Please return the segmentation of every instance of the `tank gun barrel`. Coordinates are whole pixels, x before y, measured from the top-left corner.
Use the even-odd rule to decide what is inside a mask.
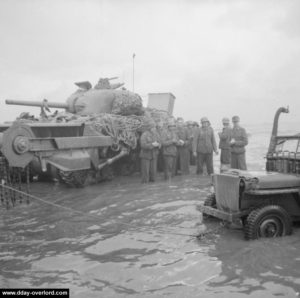
[[[44,107],[45,105],[43,101],[39,102],[40,101],[21,100],[17,100],[7,99],[4,101],[9,105],[16,105],[29,106],[40,107]],[[47,100],[47,106],[50,108],[55,108],[68,109],[68,104],[59,102],[48,102]]]

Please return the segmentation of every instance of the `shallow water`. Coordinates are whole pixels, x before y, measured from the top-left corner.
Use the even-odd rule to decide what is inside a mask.
[[[210,187],[210,179],[192,175],[175,177],[170,183],[159,180],[156,184],[142,185],[138,176],[118,178],[111,182],[87,187],[83,189],[70,189],[58,184],[34,183],[31,191],[43,200],[57,204],[57,206],[48,205],[44,202],[32,199],[29,205],[23,204],[9,210],[0,209],[0,287],[45,287],[70,288],[72,297],[245,297],[298,297],[300,290],[300,228],[295,226],[293,235],[287,237],[254,241],[244,241],[243,230],[223,227],[218,220],[202,221],[201,215],[196,209],[196,205],[203,202]],[[264,168],[263,154],[268,143],[263,134],[251,134],[247,156],[249,169],[258,170]],[[199,239],[195,236],[202,232],[208,232],[205,236]]]

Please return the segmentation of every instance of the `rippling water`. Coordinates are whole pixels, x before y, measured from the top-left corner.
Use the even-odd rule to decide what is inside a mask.
[[[53,206],[32,199],[30,205],[23,204],[9,210],[0,209],[0,287],[70,287],[72,297],[245,297],[298,297],[300,290],[300,228],[295,226],[293,236],[269,240],[245,241],[242,230],[224,228],[218,220],[203,221],[195,206],[204,200],[209,187],[210,180],[192,174],[188,176],[176,177],[170,183],[159,180],[156,184],[140,185],[138,176],[118,178],[111,182],[87,187],[83,189],[70,189],[60,185],[36,183],[32,186],[32,192],[43,200],[58,204]],[[247,157],[249,169],[264,169],[264,157],[268,144],[268,131],[253,130],[250,135]],[[200,239],[194,236],[206,231],[210,232]],[[67,207],[80,212],[67,210],[60,206]],[[216,159],[215,163],[217,171],[218,164]]]

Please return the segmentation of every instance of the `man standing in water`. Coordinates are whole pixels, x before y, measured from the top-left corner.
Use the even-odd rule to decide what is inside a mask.
[[[196,165],[196,160],[193,154],[193,147],[192,149],[193,143],[194,133],[195,129],[194,126],[194,122],[192,121],[188,121],[186,122],[187,126],[187,130],[189,139],[189,146],[188,144],[190,160],[189,163],[191,165]]]
[[[190,140],[187,128],[185,125],[183,118],[178,118],[177,121],[177,133],[179,140],[179,144],[177,147],[176,168],[175,174],[178,174],[180,170],[180,174],[189,174],[189,163],[190,159],[189,152],[189,146]]]
[[[196,130],[195,133],[193,143],[193,152],[194,156],[197,156],[197,174],[203,174],[203,165],[206,165],[208,175],[214,174],[213,163],[213,150],[217,155],[218,153],[213,129],[210,125],[209,120],[204,116],[201,120],[201,127]]]
[[[176,130],[176,126],[174,121],[170,120],[168,123],[168,125],[167,129],[163,131],[161,138],[163,148],[164,166],[164,174],[165,180],[170,180],[173,175],[174,177],[176,162],[177,150],[177,146],[179,143],[179,139]]]
[[[160,145],[158,135],[156,131],[156,126],[154,121],[149,119],[145,124],[145,130],[141,136],[140,142],[141,146],[140,156],[141,162],[141,167],[142,183],[148,183],[149,181],[154,182],[156,178],[157,166],[157,158],[159,151]]]
[[[239,123],[241,121],[240,120],[239,116],[234,116],[233,118],[232,116],[233,127],[232,129],[230,145],[231,149],[231,168],[233,168],[243,170],[247,170],[245,154],[245,147],[248,143],[248,139],[247,134],[245,129],[241,127]]]
[[[219,132],[219,136],[220,140],[219,145],[219,149],[221,150],[220,161],[221,164],[220,169],[220,173],[229,169],[231,164],[231,156],[230,147],[231,131],[230,122],[229,118],[223,118],[222,121],[223,125],[223,128],[221,132]]]

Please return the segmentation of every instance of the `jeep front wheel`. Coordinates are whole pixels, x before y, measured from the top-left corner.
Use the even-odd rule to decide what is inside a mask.
[[[209,194],[205,200],[204,202],[204,206],[206,206],[211,207],[216,209],[216,198],[214,192],[213,194]],[[203,213],[202,214],[202,218],[205,220],[211,218],[213,217],[207,214]]]
[[[277,237],[286,235],[290,235],[292,232],[292,222],[290,217],[286,210],[279,206],[275,205],[268,205],[251,211],[247,218],[245,226],[245,239],[250,240],[257,239],[263,237]]]

